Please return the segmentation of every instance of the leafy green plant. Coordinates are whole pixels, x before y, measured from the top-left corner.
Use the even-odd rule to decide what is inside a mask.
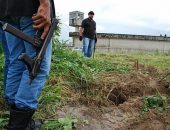
[[[75,119],[69,116],[68,116],[64,118],[60,118],[55,120],[49,120],[45,121],[44,125],[41,130],[74,130],[74,125],[77,121],[77,119]]]
[[[8,119],[6,118],[0,118],[0,129],[3,129],[6,124],[7,126],[7,123]]]
[[[167,97],[158,95],[154,95],[152,96],[147,96],[143,98],[143,103],[142,110],[145,112],[149,111],[149,109],[155,109],[155,108],[161,111],[165,110],[167,103]]]
[[[2,109],[0,109],[0,130],[2,130],[4,127],[5,126],[7,125],[9,117],[9,112]],[[0,101],[1,103],[1,99]]]

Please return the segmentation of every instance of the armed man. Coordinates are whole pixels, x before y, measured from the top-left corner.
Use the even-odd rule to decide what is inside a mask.
[[[45,83],[50,69],[52,45],[50,41],[47,48],[39,70],[37,75],[30,85],[28,81],[29,77],[29,71],[26,65],[21,61],[17,58],[23,53],[26,53],[29,57],[34,58],[36,55],[36,51],[34,47],[26,42],[22,40],[7,32],[1,32],[5,35],[1,39],[5,38],[7,47],[6,49],[9,53],[9,60],[5,86],[5,99],[10,108],[10,115],[9,122],[6,128],[8,130],[35,130],[37,124],[31,119],[34,113],[38,106],[38,98]],[[51,0],[0,0],[0,21],[9,23],[26,34],[33,37],[36,34],[37,30],[42,30],[41,40],[45,39],[50,27],[51,23]]]
[[[79,39],[81,42],[83,39],[83,52],[85,57],[91,57],[94,50],[95,44],[97,43],[96,28],[96,22],[93,20],[94,14],[93,10],[92,12],[91,10],[88,14],[88,18],[87,18],[83,20],[80,28]]]

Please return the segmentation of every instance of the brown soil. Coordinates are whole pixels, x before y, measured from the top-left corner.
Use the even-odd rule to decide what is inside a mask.
[[[99,76],[95,83],[91,84],[88,88],[83,88],[79,90],[68,90],[65,94],[70,97],[71,97],[68,102],[63,108],[63,109],[58,111],[59,118],[69,114],[73,115],[73,116],[78,119],[77,127],[76,125],[77,130],[170,130],[170,111],[167,105],[167,109],[165,111],[161,112],[156,109],[151,109],[147,112],[143,112],[142,109],[143,102],[142,101],[142,97],[150,95],[155,95],[160,94],[169,98],[170,96],[170,90],[167,89],[168,83],[165,81],[159,79],[164,74],[160,74],[154,67],[148,67],[141,70],[135,71],[129,74],[123,74],[111,73],[103,74]]]
[[[68,101],[66,102],[64,107],[60,109],[57,113],[59,117],[63,117],[71,115],[79,120],[76,124],[76,130],[170,130],[170,100],[169,102],[170,95],[169,84],[165,81],[160,79],[165,76],[167,72],[160,73],[158,70],[153,67],[147,67],[140,65],[137,66],[133,73],[127,74],[108,73],[102,74],[97,78],[95,82],[86,87],[78,89],[72,89],[69,87],[64,87],[63,90],[64,97],[68,97]],[[156,109],[151,109],[147,112],[143,112],[142,109],[143,104],[142,99],[145,96],[152,95],[160,94],[167,97],[168,97],[168,103],[165,111],[161,112]],[[0,108],[5,108],[4,103],[2,99],[0,99]],[[55,85],[56,80],[51,79]]]

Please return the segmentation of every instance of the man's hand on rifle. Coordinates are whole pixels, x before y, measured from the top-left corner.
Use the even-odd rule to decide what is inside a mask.
[[[40,5],[36,14],[32,17],[33,21],[33,28],[35,29],[39,29],[37,30],[42,29],[43,29],[43,32],[41,36],[41,39],[45,39],[45,38],[48,33],[51,23],[51,16],[50,5],[50,1],[48,0],[40,0]]]

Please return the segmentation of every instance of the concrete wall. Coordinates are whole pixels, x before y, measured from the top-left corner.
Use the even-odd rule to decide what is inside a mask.
[[[126,38],[128,37],[124,38],[104,37],[101,37],[99,34],[98,38],[97,47],[96,45],[97,51],[107,52],[120,51],[131,51],[135,50],[146,51],[156,51],[156,50],[164,52],[165,51],[170,51],[170,42],[169,38],[155,37],[152,36],[152,39],[148,39]],[[78,47],[78,48],[82,47],[82,42],[79,41],[78,36],[73,36],[73,41],[74,47]]]

